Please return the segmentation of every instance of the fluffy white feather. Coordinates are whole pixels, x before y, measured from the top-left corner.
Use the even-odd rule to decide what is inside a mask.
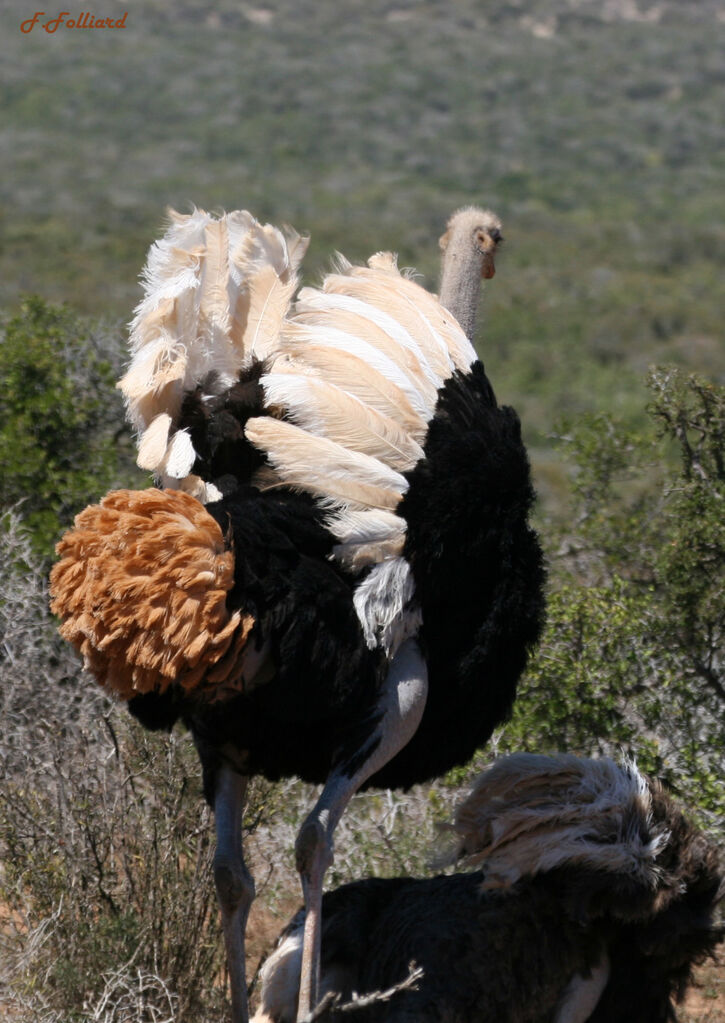
[[[423,449],[394,420],[363,404],[360,400],[332,384],[313,376],[301,374],[271,373],[262,377],[260,382],[264,390],[267,406],[284,408],[292,422],[312,434],[332,440],[348,449],[366,454],[401,472],[411,469],[423,455]]]
[[[406,527],[405,520],[394,514],[378,509],[367,511],[346,510],[330,516],[327,520],[328,528],[339,541],[334,550],[335,559],[353,571],[358,571],[370,565],[400,556],[405,541]]]
[[[160,465],[165,455],[172,421],[170,416],[166,413],[161,413],[153,420],[140,439],[137,462],[140,468],[152,471]]]
[[[280,356],[275,359],[271,368],[276,373],[286,373],[316,375],[359,399],[363,404],[398,422],[408,435],[420,442],[425,436],[427,420],[415,411],[403,390],[384,376],[382,372],[370,366],[358,355],[314,343],[314,333],[296,324],[287,324]],[[294,335],[294,344],[289,340]]]
[[[165,457],[161,467],[164,480],[182,480],[190,474],[196,455],[190,435],[187,430],[179,430],[173,436],[168,444]]]
[[[398,557],[375,565],[366,577],[356,588],[353,599],[357,614],[362,626],[367,645],[371,648],[381,645],[388,656],[392,657],[404,640],[417,634],[421,624],[420,610],[412,605],[415,589],[411,567],[404,558]]]
[[[326,438],[316,437],[290,423],[270,418],[253,418],[248,421],[246,431],[247,438],[265,452],[283,482],[306,490],[343,507],[349,504],[356,509],[377,508],[393,510],[409,486],[405,477],[370,456],[349,450]]]
[[[458,322],[446,308],[442,306],[438,298],[409,277],[398,272],[396,267],[396,274],[388,276],[389,286],[395,292],[398,300],[408,306],[413,316],[419,318],[422,329],[430,333],[433,343],[437,344],[442,341],[455,367],[465,372],[477,358],[475,350]],[[379,253],[367,260],[369,267],[374,270],[386,269],[388,253]],[[417,337],[420,328],[416,327],[414,318],[412,330]],[[366,272],[361,268],[355,268],[355,273]]]
[[[229,276],[228,241],[228,232],[226,218],[216,221],[209,219],[206,225],[204,238],[205,246],[204,257],[200,266],[199,307],[199,318],[202,336],[209,336],[209,347],[213,350],[220,344],[224,347],[229,334],[230,326],[231,305],[228,287]]]
[[[440,335],[422,322],[419,313],[407,298],[406,291],[426,293],[419,285],[401,276],[398,272],[392,273],[366,267],[354,267],[348,275],[331,275],[322,283],[325,293],[343,295],[359,300],[370,307],[374,320],[393,337],[402,344],[409,344],[413,337],[423,358],[440,379],[445,379],[455,367],[447,345]]]
[[[417,343],[408,333],[391,323],[390,318],[382,314],[368,303],[345,294],[319,292],[312,289],[303,289],[294,311],[294,320],[314,327],[331,325],[365,341],[379,350],[399,367],[422,391],[426,396],[428,404],[435,404],[436,394],[445,378],[432,367]]]
[[[131,365],[119,385],[125,396],[129,417],[144,438],[151,422],[159,420],[155,431],[142,441],[141,464],[159,474],[182,481],[181,471],[189,464],[190,442],[183,438],[175,442],[175,429],[184,393],[214,380],[215,393],[227,388],[252,358],[264,358],[275,349],[297,283],[296,272],[307,242],[293,231],[287,236],[270,225],[261,225],[245,210],[215,219],[200,209],[187,216],[171,213],[171,221],[165,236],[151,247],[143,276],[145,295],[136,310],[130,333]],[[162,416],[170,417],[166,450],[161,450]]]
[[[203,504],[221,499],[222,495],[220,491],[212,483],[207,483],[198,476],[193,474],[189,474],[182,480],[175,480],[169,477],[163,484],[170,489],[179,489],[190,495]]]
[[[251,358],[263,360],[275,351],[289,306],[294,294],[297,282],[294,277],[284,284],[272,266],[260,270],[250,279],[248,288],[249,300],[248,318],[244,339],[245,352]]]
[[[332,325],[328,324],[311,327],[303,335],[298,332],[297,337],[306,336],[313,345],[345,352],[356,357],[372,369],[376,370],[402,392],[417,415],[426,422],[432,418],[434,407],[433,394],[427,393],[386,354],[367,340],[352,334],[348,334]],[[305,353],[301,353],[302,358],[306,358]]]

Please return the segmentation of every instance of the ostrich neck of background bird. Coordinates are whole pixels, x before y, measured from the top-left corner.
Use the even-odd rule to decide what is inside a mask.
[[[494,255],[497,243],[500,238],[500,222],[490,213],[474,208],[457,211],[449,222],[447,231],[440,241],[443,254],[439,301],[455,316],[471,343],[474,339],[482,276],[492,277],[494,273]]]

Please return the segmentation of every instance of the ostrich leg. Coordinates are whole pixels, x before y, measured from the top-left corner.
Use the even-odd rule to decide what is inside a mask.
[[[214,801],[217,847],[214,859],[214,876],[221,913],[230,982],[232,1006],[232,1023],[249,1023],[245,965],[245,932],[248,914],[255,893],[253,879],[244,862],[241,832],[248,778],[240,775],[227,766],[222,766],[217,773]]]
[[[392,661],[377,703],[372,731],[359,750],[336,765],[331,772],[315,807],[303,824],[296,841],[296,860],[302,883],[306,910],[301,970],[298,1021],[304,1020],[318,1002],[321,935],[321,910],[324,873],[333,860],[333,836],[335,828],[351,798],[363,783],[384,765],[409,742],[419,725],[427,697],[427,666],[415,640],[409,638],[401,646]]]

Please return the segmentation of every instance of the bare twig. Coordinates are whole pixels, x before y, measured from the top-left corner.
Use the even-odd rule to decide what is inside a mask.
[[[383,991],[378,991],[362,996],[353,995],[352,1001],[345,1003],[341,1003],[341,996],[334,992],[328,992],[318,1004],[314,1010],[304,1018],[303,1023],[314,1023],[327,1017],[330,1012],[341,1013],[352,1013],[369,1007],[374,1004],[388,1001],[397,994],[406,990],[415,990],[424,973],[422,968],[411,961],[408,976],[392,987]]]

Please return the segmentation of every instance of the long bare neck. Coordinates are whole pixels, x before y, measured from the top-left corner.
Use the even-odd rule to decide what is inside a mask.
[[[443,251],[442,271],[439,297],[441,304],[453,314],[470,340],[474,339],[482,276],[492,277],[495,272],[493,258],[497,243],[500,239],[500,222],[492,213],[477,208],[469,207],[454,214],[449,221],[447,231],[439,242]]]

